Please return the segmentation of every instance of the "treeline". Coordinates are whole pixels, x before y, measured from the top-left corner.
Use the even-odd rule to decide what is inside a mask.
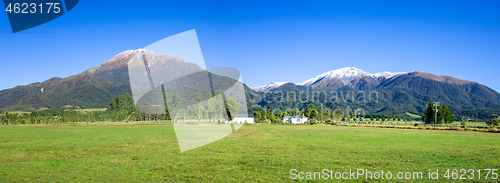
[[[171,120],[171,115],[178,116],[175,114],[170,114],[166,106],[164,114],[146,114],[138,111],[134,102],[133,98],[130,94],[127,93],[114,97],[106,111],[95,111],[79,112],[78,110],[66,109],[49,109],[41,111],[33,111],[29,113],[18,113],[6,112],[0,115],[0,123],[5,124],[37,124],[56,123],[79,122],[128,121],[148,121]],[[254,114],[256,123],[281,123],[284,116],[288,116],[303,115],[311,119],[311,122],[324,123],[347,121],[405,121],[405,120],[393,117],[382,115],[367,115],[362,111],[344,109],[338,106],[326,107],[320,108],[313,104],[309,104],[306,108],[300,109],[296,107],[288,110],[273,109],[272,105],[264,109],[257,107],[252,108],[248,112]],[[224,109],[215,109],[213,104],[208,103],[206,110],[201,108],[196,108],[199,105],[195,105],[195,109],[187,111],[198,118],[209,118],[216,113],[224,112]],[[227,103],[228,109],[232,113],[236,113],[238,106],[234,99],[230,98]],[[179,100],[179,95],[174,93],[167,96],[167,100],[175,104],[174,100]],[[198,101],[204,100],[199,93]]]
[[[308,117],[309,121],[308,123],[312,123],[327,124],[339,122],[349,122],[372,121],[413,121],[409,118],[404,119],[400,118],[392,117],[384,115],[370,115],[364,114],[363,110],[349,109],[345,109],[338,106],[326,107],[321,108],[313,104],[309,104],[305,109],[300,110],[299,108],[295,108],[284,110],[278,108],[276,109],[271,106],[267,106],[266,108],[256,107],[252,108],[250,112],[254,114],[254,119],[256,123],[277,123],[275,124],[283,123],[283,117],[288,116],[294,116],[299,115],[303,116]]]
[[[146,114],[138,112],[134,105],[133,98],[130,94],[127,93],[114,97],[108,109],[104,111],[96,111],[80,112],[76,110],[68,109],[50,109],[39,111],[34,111],[27,113],[17,113],[5,112],[0,115],[0,123],[5,124],[42,124],[55,123],[78,122],[93,122],[116,121],[147,121],[170,120],[168,113],[155,115],[151,114]]]
[[[92,111],[88,110],[85,112],[69,109],[49,109],[41,111],[34,111],[27,113],[19,113],[5,112],[0,114],[0,123],[5,124],[32,124],[55,123],[78,122],[94,122],[117,121],[121,122],[134,121],[147,121],[172,120],[170,116],[174,116],[174,120],[179,119],[178,114],[170,114],[166,106],[161,110],[165,110],[164,114],[146,114],[138,111],[134,102],[133,98],[130,94],[126,93],[125,94],[114,97],[107,110],[101,111]],[[304,108],[296,107],[284,110],[280,108],[274,108],[270,105],[264,108],[260,107],[253,107],[249,109],[248,114],[254,114],[255,122],[260,123],[283,123],[283,117],[290,116],[302,115],[309,118],[309,123],[361,122],[374,121],[382,122],[386,121],[391,122],[414,121],[416,119],[406,118],[401,118],[379,114],[375,115],[366,114],[362,109],[353,109],[332,105],[330,107],[318,106],[314,104],[309,104]],[[196,119],[209,119],[209,122],[224,118],[223,114],[228,113],[236,114],[238,110],[238,104],[231,97],[224,106],[228,107],[227,112],[223,109],[218,109],[214,107],[219,105],[211,104],[210,100],[206,106],[198,105],[191,105],[195,107],[182,112],[184,116],[188,115],[192,116]],[[438,112],[436,116],[434,104],[429,100],[421,120],[429,124],[434,123],[434,119],[437,115],[437,124],[453,123],[453,113],[450,108],[443,104],[438,106]],[[172,104],[181,103],[179,94],[174,93],[166,96],[167,100]],[[199,103],[205,99],[199,92],[197,99]],[[491,123],[496,125],[496,122]]]
[[[148,121],[171,120],[171,116],[173,116],[174,120],[181,119],[189,119],[207,119],[211,122],[227,118],[227,113],[236,114],[238,110],[238,103],[231,97],[225,100],[226,104],[215,104],[213,100],[208,100],[206,106],[200,103],[205,99],[200,92],[197,98],[198,105],[193,105],[184,110],[175,110],[175,114],[170,114],[166,103],[161,107],[154,107],[153,111],[159,108],[166,111],[156,111],[153,113],[164,113],[162,114],[148,114],[140,112],[137,109],[132,96],[126,92],[125,94],[114,97],[106,111],[93,111],[81,112],[71,109],[49,109],[41,111],[34,111],[27,113],[21,113],[5,112],[0,115],[0,124],[38,124],[55,123],[78,122],[99,122],[112,121],[117,122],[140,121]],[[178,93],[167,94],[166,99],[174,107],[182,102]],[[150,105],[140,107],[152,107],[151,105]],[[148,111],[148,109],[144,109],[140,111]],[[226,109],[222,108],[227,105]]]
[[[412,89],[403,89],[399,88],[393,89],[353,90],[340,90],[329,92],[314,89],[310,87],[290,89],[286,88],[280,91],[264,92],[250,95],[250,100],[252,104],[261,106],[263,108],[270,106],[283,110],[297,108],[304,109],[310,104],[328,107],[338,106],[344,108],[361,108],[367,111],[367,114],[379,114],[404,119],[409,117],[415,120],[420,120],[420,118],[416,118],[406,113],[417,114],[423,114],[426,109],[425,101],[438,96],[448,96],[450,92],[441,91],[437,86],[427,86],[431,89],[425,91],[431,93],[424,93],[420,94],[416,91]],[[497,105],[491,105],[482,99],[475,99],[471,101],[478,100],[476,103],[472,103],[466,92],[461,92],[458,96],[438,98],[439,102],[446,103],[447,107],[453,109],[454,113],[454,121],[485,121],[493,118],[497,118],[500,111]],[[446,90],[454,91],[451,87]]]

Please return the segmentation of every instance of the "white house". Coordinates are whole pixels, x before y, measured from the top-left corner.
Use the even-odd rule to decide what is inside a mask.
[[[289,122],[293,124],[304,124],[302,123],[307,122],[308,118],[303,116],[304,115],[297,115],[295,116],[287,116],[283,117],[283,121],[284,123]]]
[[[239,114],[237,115],[236,115],[232,121],[236,124],[240,124],[247,123],[252,124],[256,123],[254,121],[254,115],[252,114]]]

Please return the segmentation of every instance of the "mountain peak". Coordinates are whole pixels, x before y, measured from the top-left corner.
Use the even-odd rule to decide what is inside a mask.
[[[110,59],[96,67],[87,70],[83,73],[92,74],[94,74],[98,72],[108,71],[114,69],[127,66],[129,58],[135,54],[140,52],[141,53],[145,55],[148,55],[148,59],[151,59],[151,61],[156,61],[154,62],[172,60],[182,62],[184,62],[184,60],[180,58],[176,57],[170,57],[166,55],[162,55],[149,50],[143,49],[138,49],[136,50],[127,50],[120,53],[114,56]],[[157,58],[157,57],[162,59],[154,59]]]
[[[327,80],[340,79],[343,85],[345,85],[349,84],[352,80],[363,77],[367,77],[380,78],[382,77],[387,79],[396,76],[408,73],[406,72],[386,72],[388,71],[371,74],[355,67],[345,67],[340,69],[330,71],[322,74],[314,78],[312,78],[304,82],[300,83],[297,84],[299,85],[310,86],[315,84],[324,80]]]
[[[102,64],[104,64],[114,62],[121,59],[122,58],[127,57],[135,53],[135,52],[141,50],[139,49],[137,50],[127,50],[120,53],[112,57],[112,58]]]
[[[302,83],[298,83],[298,85],[310,86],[321,81],[325,80],[329,80],[337,78],[341,80],[344,85],[346,85],[351,81],[357,78],[365,76],[370,76],[371,74],[364,71],[360,69],[353,67],[347,67],[339,69],[330,71],[317,76],[318,77],[312,78]]]
[[[162,67],[169,63],[185,63],[184,59],[177,57],[172,57],[153,52],[154,51],[143,49],[139,49],[135,50],[127,50],[118,54],[114,56],[110,59],[96,67],[87,70],[82,73],[85,74],[89,74],[93,76],[104,78],[116,83],[129,83],[128,77],[122,77],[124,76],[128,76],[128,64],[131,58],[137,56],[141,56],[147,60],[150,67]]]
[[[273,82],[263,86],[251,88],[255,91],[260,92],[265,92],[275,88],[277,88],[289,82]]]
[[[92,74],[93,74],[100,70],[104,70],[103,69],[109,70],[111,68],[118,67],[121,65],[123,65],[124,64],[119,62],[122,61],[127,60],[127,58],[131,56],[141,49],[137,49],[139,50],[127,50],[120,53],[114,56],[110,59],[96,67],[87,70],[83,73]]]

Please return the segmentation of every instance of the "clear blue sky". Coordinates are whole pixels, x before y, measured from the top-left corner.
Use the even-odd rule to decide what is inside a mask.
[[[419,71],[442,75],[449,75],[462,79],[475,81],[500,91],[499,73],[500,59],[500,1],[365,1],[332,2],[328,1],[210,1],[148,1],[110,0],[103,1],[81,0],[75,8],[65,15],[43,25],[15,34],[11,31],[6,12],[0,13],[0,49],[3,57],[0,68],[0,89],[44,81],[53,77],[68,77],[100,64],[122,51],[141,48],[166,37],[192,29],[196,29],[207,66],[226,66],[240,69],[246,84],[251,87],[262,85],[275,81],[301,82],[325,72],[343,67],[353,66],[371,73],[386,71],[400,72]]]

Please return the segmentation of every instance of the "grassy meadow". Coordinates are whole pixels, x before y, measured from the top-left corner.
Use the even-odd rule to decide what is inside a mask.
[[[61,182],[76,181],[80,182],[95,181],[101,182],[134,181],[189,181],[193,182],[264,181],[290,181],[290,169],[307,172],[328,169],[339,171],[349,171],[349,169],[367,169],[371,171],[419,171],[424,172],[424,182],[429,169],[476,169],[493,168],[500,169],[500,135],[496,133],[488,133],[457,131],[411,130],[403,129],[308,125],[246,125],[234,133],[216,142],[182,153],[180,152],[172,125],[113,125],[109,124],[92,126],[24,125],[0,126],[0,182]],[[440,176],[440,181],[451,181]],[[354,180],[343,180],[350,183]]]

